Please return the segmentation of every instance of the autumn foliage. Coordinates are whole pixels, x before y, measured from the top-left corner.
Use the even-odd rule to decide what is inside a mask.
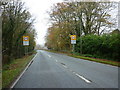
[[[114,23],[116,22],[112,21],[112,18],[109,12],[113,9],[115,8],[116,3],[110,2],[87,2],[61,2],[63,3],[58,3],[54,5],[49,13],[50,19],[50,27],[48,28],[48,32],[46,36],[46,44],[45,44],[49,50],[50,49],[60,51],[65,51],[70,52],[72,51],[72,47],[70,39],[70,35],[76,35],[77,37],[77,43],[75,46],[75,51],[78,53],[80,53],[81,48],[79,47],[81,46],[80,39],[82,36],[82,50],[83,54],[88,54],[100,56],[107,57],[114,59],[118,59],[119,53],[117,50],[120,50],[118,47],[119,47],[119,42],[118,37],[119,39],[119,34],[116,35],[110,34],[111,30],[116,30],[110,27],[112,27],[116,24]],[[115,42],[114,40],[115,38]]]
[[[12,1],[8,1],[7,5],[1,6],[3,8],[2,19],[2,52],[3,60],[2,58],[3,64],[9,63],[16,58],[19,58],[24,56],[25,54],[25,46],[23,46],[23,36],[29,36],[30,38],[30,44],[31,45],[27,46],[28,50],[28,53],[32,53],[34,49],[35,43],[35,31],[33,27],[33,24],[34,20],[24,6],[24,3],[19,0],[20,1],[10,0]]]

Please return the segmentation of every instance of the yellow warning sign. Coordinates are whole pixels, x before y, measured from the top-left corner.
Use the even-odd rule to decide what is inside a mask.
[[[23,36],[23,41],[29,41],[29,36]]]
[[[71,35],[70,38],[71,36],[71,40],[76,40],[76,35]]]

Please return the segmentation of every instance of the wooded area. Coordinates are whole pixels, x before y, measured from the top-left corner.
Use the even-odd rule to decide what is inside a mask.
[[[111,17],[110,11],[117,8],[117,3],[111,2],[61,2],[63,3],[58,3],[54,5],[49,13],[51,26],[48,28],[48,32],[46,36],[46,45],[48,49],[52,49],[53,50],[71,52],[72,50],[72,46],[70,40],[70,35],[76,35],[77,37],[77,43],[75,46],[75,52],[80,53],[81,49],[82,50],[82,54],[88,54],[92,56],[93,57],[103,57],[111,59],[118,60],[119,59],[120,49],[120,32],[116,26],[116,17]],[[81,41],[82,43],[82,44],[80,43]],[[117,28],[112,28],[115,27]]]
[[[11,0],[6,3],[6,5],[3,4],[5,3],[0,2],[2,6],[1,6],[3,11],[2,14],[2,58],[3,64],[9,63],[13,60],[17,58],[21,58],[21,57],[25,56],[25,47],[28,47],[28,53],[32,53],[34,49],[35,45],[35,33],[36,35],[35,30],[33,24],[35,19],[33,18],[32,17],[27,9],[25,8],[24,3],[19,0]],[[29,36],[30,38],[30,42],[29,46],[23,46],[23,36]]]

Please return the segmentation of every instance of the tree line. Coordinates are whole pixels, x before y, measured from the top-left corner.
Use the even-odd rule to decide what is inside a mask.
[[[30,13],[25,7],[24,3],[19,0],[15,1],[16,0],[11,0],[6,3],[6,5],[4,5],[0,4],[3,6],[1,6],[3,10],[2,15],[2,58],[3,64],[9,63],[16,58],[19,58],[24,56],[25,54],[25,47],[29,48],[28,49],[28,52],[31,53],[33,52],[35,44],[35,33],[36,35],[35,30],[33,24],[35,19],[33,18],[32,17]],[[29,46],[23,46],[23,36],[29,36],[30,38]]]
[[[118,59],[119,57],[119,53],[120,49],[119,47],[120,43],[118,39],[119,39],[120,35],[119,30],[114,28],[114,29],[111,27],[115,27],[115,18],[113,21],[113,18],[109,12],[116,8],[117,3],[111,2],[79,2],[73,1],[75,2],[63,2],[55,4],[51,9],[50,13],[49,11],[50,21],[50,27],[48,28],[48,32],[46,36],[46,42],[45,44],[49,50],[50,49],[60,51],[66,51],[71,52],[72,48],[71,42],[70,39],[70,35],[76,35],[77,37],[77,42],[75,46],[75,51],[79,53],[80,53],[81,49],[80,47],[81,45],[80,41],[82,41],[82,48],[83,54],[88,54],[100,56],[109,57],[113,59]],[[115,30],[115,33],[110,33]],[[113,34],[116,34],[117,31],[117,36]],[[102,50],[101,48],[102,46]]]

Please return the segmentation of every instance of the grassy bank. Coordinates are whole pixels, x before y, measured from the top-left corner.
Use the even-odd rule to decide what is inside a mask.
[[[22,58],[13,60],[9,65],[5,65],[3,66],[2,77],[2,88],[8,88],[11,84],[17,77],[22,71],[25,67],[32,59],[35,55],[35,54],[27,56],[26,56]]]
[[[110,60],[97,58],[87,57],[73,54],[69,53],[61,52],[57,51],[47,50],[47,51],[55,53],[63,53],[69,56],[81,59],[92,61],[102,63],[111,65],[115,66],[119,66],[120,68],[120,62]]]
[[[94,58],[81,56],[73,55],[70,54],[68,55],[76,58],[85,59],[83,60],[88,60],[101,63],[107,64],[115,66],[119,66],[120,68],[120,62],[113,61],[105,59]]]

